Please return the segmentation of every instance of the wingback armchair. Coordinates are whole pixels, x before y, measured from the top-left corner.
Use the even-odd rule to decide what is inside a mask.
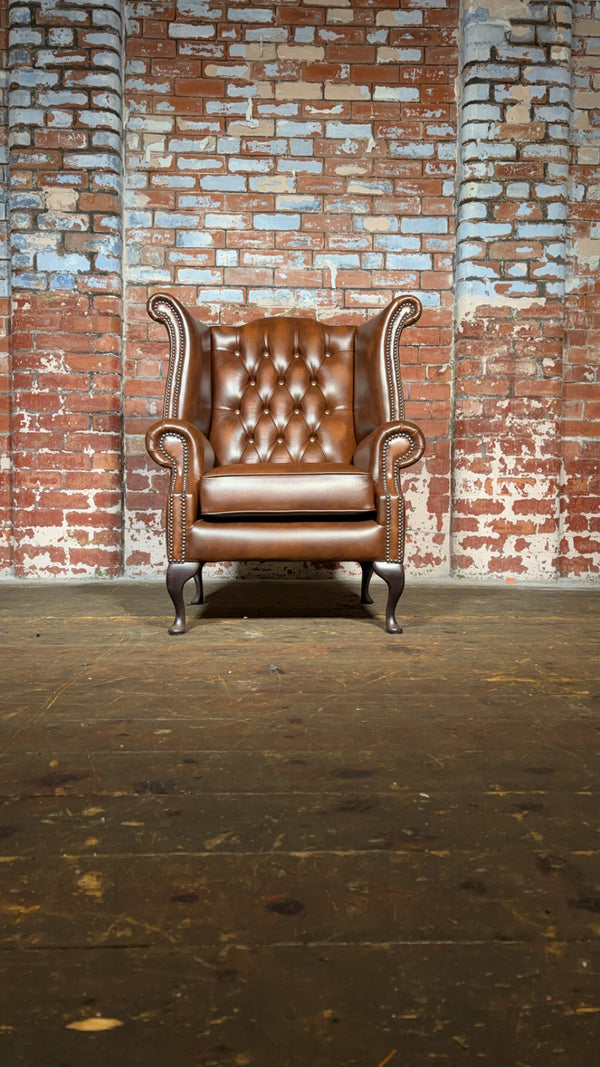
[[[241,326],[205,326],[173,296],[157,292],[148,302],[149,316],[166,326],[171,347],[162,418],[149,429],[145,444],[154,461],[171,471],[166,511],[167,587],[176,612],[170,634],[186,632],[183,588],[188,579],[195,578],[195,603],[203,603],[202,568],[206,562],[263,560],[357,561],[362,567],[361,602],[370,603],[369,585],[373,570],[388,584],[386,627],[389,632],[401,632],[394,613],[404,586],[404,506],[399,471],[420,459],[426,443],[418,426],[405,420],[400,368],[400,339],[403,328],[418,320],[422,308],[416,296],[402,296],[362,325],[328,325],[303,317],[262,317]]]

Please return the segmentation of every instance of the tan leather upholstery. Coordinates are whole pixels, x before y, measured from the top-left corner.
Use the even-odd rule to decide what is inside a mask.
[[[366,565],[402,566],[404,547],[404,507],[399,471],[421,457],[425,443],[419,427],[405,421],[400,369],[400,339],[403,327],[419,319],[420,305],[415,297],[401,297],[361,326],[327,325],[302,317],[261,318],[242,326],[204,326],[172,296],[158,293],[149,300],[149,315],[166,325],[171,340],[163,418],[148,430],[147,447],[154,460],[172,471],[166,514],[167,549],[171,576],[169,587],[181,619],[181,599],[173,586],[191,576],[194,564],[234,559],[356,560]]]
[[[201,481],[200,494],[200,512],[204,518],[218,516],[228,517],[253,516],[264,518],[328,517],[335,513],[344,516],[375,514],[374,481],[369,473],[345,464],[299,462],[295,463],[266,463],[248,464],[242,463],[218,467],[207,473]]]

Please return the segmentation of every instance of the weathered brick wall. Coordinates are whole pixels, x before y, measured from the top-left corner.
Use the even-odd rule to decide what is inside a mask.
[[[559,570],[561,574],[597,574],[600,548],[600,156],[600,4],[586,1],[574,4],[573,43],[573,108],[571,128],[571,156],[567,258],[567,292],[562,423],[561,532]]]
[[[17,574],[118,574],[121,567],[121,343],[122,325],[121,228],[122,224],[121,77],[123,34],[120,0],[31,0],[27,4],[11,0],[9,11],[10,196],[12,255],[12,424],[14,479],[14,566]]]
[[[599,569],[598,348],[600,233],[598,226],[599,13],[597,0],[335,0],[3,0],[0,32],[10,18],[10,47],[0,74],[0,94],[9,86],[9,174],[11,269],[0,295],[0,396],[11,400],[12,450],[8,422],[1,422],[0,568],[21,575],[155,573],[164,567],[162,513],[167,479],[146,457],[142,435],[161,410],[167,355],[166,332],[146,316],[146,297],[161,287],[175,292],[208,322],[234,323],[268,312],[358,321],[402,291],[416,291],[425,305],[422,321],[407,334],[404,356],[407,415],[420,422],[429,438],[427,458],[404,478],[410,513],[408,563],[421,573],[516,577],[596,576]]]
[[[0,572],[10,570],[12,562],[12,477],[10,426],[9,418],[10,414],[10,258],[8,223],[8,9],[6,4],[0,4]]]
[[[460,180],[458,196],[456,386],[453,515],[453,564],[459,573],[547,577],[555,575],[559,532],[560,431],[566,222],[569,151],[571,11],[568,3],[527,3],[522,0],[490,0],[484,13],[476,0],[464,5],[461,83]]]
[[[294,310],[329,321],[359,321],[369,311],[383,307],[399,291],[418,291],[426,308],[419,326],[407,333],[406,369],[407,415],[420,421],[430,441],[428,456],[419,472],[405,478],[411,512],[409,558],[425,570],[445,567],[448,553],[450,370],[452,331],[451,269],[454,233],[455,104],[457,4],[449,0],[390,6],[368,2],[234,3],[208,5],[202,0],[152,3],[130,2],[126,79],[128,207],[126,436],[128,440],[127,565],[137,572],[163,559],[162,511],[166,475],[151,468],[143,449],[142,433],[160,408],[165,372],[165,329],[149,323],[144,305],[150,292],[164,286],[198,309],[204,321],[235,323],[265,311],[284,314]]]

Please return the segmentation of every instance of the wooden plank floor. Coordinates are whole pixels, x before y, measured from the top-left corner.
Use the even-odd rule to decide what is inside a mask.
[[[600,1040],[599,660],[600,606],[597,589],[409,584],[400,606],[405,634],[391,637],[383,631],[384,585],[374,582],[375,606],[360,607],[357,581],[213,582],[206,607],[190,610],[190,631],[183,637],[169,638],[170,604],[160,583],[0,585],[3,670],[1,731],[0,886],[2,987],[0,1061],[6,1067],[126,1067],[421,1067],[434,1063],[515,1067],[592,1067]]]

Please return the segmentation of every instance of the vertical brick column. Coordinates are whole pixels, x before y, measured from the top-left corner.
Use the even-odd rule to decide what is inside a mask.
[[[12,478],[10,424],[10,256],[8,226],[8,9],[4,2],[0,7],[0,572],[12,569]]]
[[[600,7],[591,0],[576,5],[573,32],[573,107],[571,131],[572,154],[569,209],[566,332],[563,387],[561,536],[559,568],[561,575],[597,576],[600,572],[600,180],[600,85],[598,73],[600,58]]]
[[[122,0],[55,0],[51,2],[10,0],[10,221],[12,248],[12,360],[15,572],[21,576],[117,574],[121,564],[121,534],[122,134],[121,130],[123,22]]]
[[[569,134],[571,3],[527,2],[523,0],[466,0],[462,7],[461,105],[459,138],[460,174],[458,201],[453,521],[453,561],[456,571],[476,575],[547,577],[556,575],[559,526],[560,427]]]

